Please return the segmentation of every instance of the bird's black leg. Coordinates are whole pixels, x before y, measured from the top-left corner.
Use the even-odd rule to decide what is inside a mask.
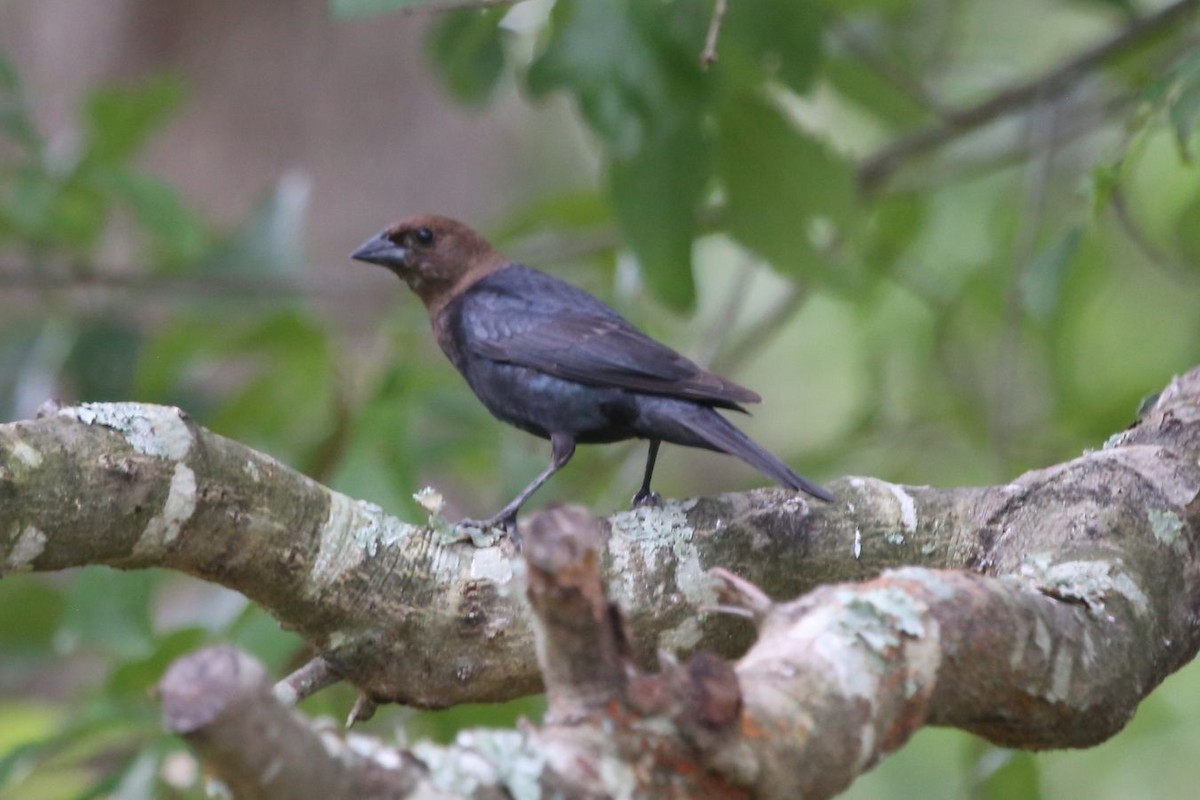
[[[661,440],[655,439],[650,439],[648,455],[642,484],[639,490],[632,499],[631,507],[636,508],[644,506],[661,506],[661,497],[650,489],[652,476]]]
[[[575,439],[569,435],[556,433],[551,435],[552,457],[550,464],[504,507],[496,514],[484,520],[464,519],[458,523],[458,527],[474,527],[483,530],[496,527],[503,527],[511,535],[515,534],[517,513],[523,505],[544,483],[567,463],[573,455],[575,448]]]

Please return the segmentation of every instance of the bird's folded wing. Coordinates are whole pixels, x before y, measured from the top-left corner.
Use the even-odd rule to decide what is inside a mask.
[[[486,303],[491,313],[472,314],[469,308],[464,322],[469,331],[469,348],[476,354],[493,360],[526,366],[558,377],[594,386],[609,386],[702,401],[717,406],[740,410],[738,404],[759,402],[761,398],[752,391],[714,375],[668,347],[647,336],[608,309],[540,309],[526,305],[515,313],[496,313],[498,302]]]

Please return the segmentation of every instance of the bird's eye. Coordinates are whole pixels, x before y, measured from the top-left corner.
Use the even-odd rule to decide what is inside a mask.
[[[424,246],[428,246],[432,244],[434,240],[434,235],[432,230],[427,227],[419,227],[414,232],[414,237],[418,244]]]

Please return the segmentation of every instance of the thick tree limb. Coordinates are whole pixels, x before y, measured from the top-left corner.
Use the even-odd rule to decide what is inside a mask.
[[[599,575],[599,557],[604,544],[600,521],[576,507],[540,515],[528,530],[525,553],[528,595],[537,632],[539,664],[546,679],[549,710],[543,727],[524,726],[520,732],[489,730],[462,732],[450,748],[423,744],[410,751],[393,751],[366,737],[334,732],[296,717],[271,690],[261,666],[231,648],[212,648],[177,661],[160,683],[166,727],[184,736],[236,798],[458,798],[562,797],[577,798],[739,798],[747,795],[697,763],[698,744],[736,723],[741,704],[734,670],[716,657],[700,654],[684,667],[670,666],[660,675],[645,675],[631,662],[619,613],[608,602]]]
[[[611,517],[603,567],[612,597],[626,612],[644,664],[651,651],[709,647],[733,654],[751,638],[744,622],[703,613],[720,602],[709,567],[723,565],[776,596],[793,597],[821,583],[861,579],[902,564],[976,572],[980,575],[905,570],[860,586],[834,586],[767,614],[761,638],[739,667],[750,720],[757,720],[753,692],[765,692],[763,729],[783,732],[780,760],[752,759],[756,772],[737,781],[755,785],[774,763],[794,765],[796,748],[854,740],[858,760],[843,766],[823,752],[820,761],[845,776],[866,766],[923,721],[958,725],[1007,743],[1043,747],[1091,744],[1119,729],[1141,698],[1198,651],[1200,488],[1200,372],[1199,368],[1172,383],[1145,418],[1099,451],[992,488],[938,490],[854,477],[834,484],[840,503],[818,507],[777,489],[691,501]],[[0,563],[11,569],[52,570],[85,563],[174,567],[243,591],[315,644],[330,666],[373,698],[427,705],[507,698],[538,688],[530,615],[514,589],[519,572],[504,549],[440,544],[435,532],[387,517],[377,508],[331,492],[258,453],[199,428],[175,410],[128,403],[64,409],[43,419],[0,426]],[[768,646],[779,619],[793,619],[809,661],[793,661]],[[780,663],[806,680],[782,689],[763,679]],[[770,716],[788,698],[813,704],[781,720]],[[784,721],[812,720],[810,743]],[[792,773],[787,785],[828,785]],[[893,694],[864,703],[880,687]]]

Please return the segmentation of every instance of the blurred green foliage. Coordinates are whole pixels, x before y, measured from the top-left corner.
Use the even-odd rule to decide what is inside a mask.
[[[996,4],[929,0],[730,0],[712,67],[700,65],[713,5],[709,0],[538,1],[440,13],[428,28],[428,61],[452,97],[476,108],[569,97],[602,169],[598,180],[509,210],[491,232],[506,248],[547,237],[561,244],[552,268],[601,295],[648,330],[763,391],[771,407],[746,427],[814,478],[849,472],[938,485],[1000,481],[1094,446],[1131,421],[1139,399],[1200,360],[1200,170],[1195,159],[1200,63],[1190,27],[1165,30],[1073,80],[1072,91],[1010,106],[991,124],[950,134],[944,144],[902,158],[881,184],[863,192],[860,169],[888,143],[935,126],[1121,28],[1142,4],[1101,0]],[[51,393],[67,401],[132,399],[179,404],[207,426],[267,451],[323,481],[417,519],[410,494],[432,480],[474,513],[490,510],[544,465],[544,447],[493,422],[442,362],[419,315],[389,317],[361,359],[301,290],[308,185],[285,174],[240,223],[224,229],[202,218],[174,188],[138,166],[142,151],[187,100],[182,81],[169,77],[94,89],[79,110],[74,144],[39,129],[18,68],[0,54],[0,282],[19,298],[0,319],[0,418],[27,415]],[[0,583],[0,798],[202,796],[182,745],[160,734],[151,688],[173,657],[212,641],[234,641],[281,673],[304,658],[303,645],[237,596],[164,573],[87,569],[60,576],[6,576]],[[1127,732],[1095,751],[1034,756],[1000,751],[956,732],[928,731],[849,791],[853,798],[1191,797],[1188,754],[1200,746],[1200,675],[1191,667],[1150,698]],[[637,483],[640,447],[587,451],[539,495],[617,508]],[[698,494],[757,484],[757,477],[706,455],[679,459],[666,452],[660,470],[664,492]],[[415,732],[448,739],[459,725],[504,724],[540,709],[537,698],[497,709],[465,708],[411,719],[400,709],[381,712],[376,731],[404,721]],[[445,5],[424,0],[330,0],[335,18]],[[351,697],[341,688],[308,701],[309,711],[343,716]],[[99,301],[77,287],[106,288]]]

